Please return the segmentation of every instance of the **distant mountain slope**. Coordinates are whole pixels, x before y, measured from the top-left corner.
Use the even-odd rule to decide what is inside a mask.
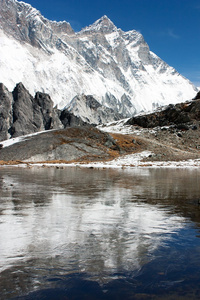
[[[137,112],[151,110],[159,105],[180,102],[191,98],[196,94],[197,90],[191,83],[149,50],[148,46],[141,34],[134,30],[125,32],[118,28],[105,16],[98,20],[92,25],[75,33],[68,22],[55,22],[47,20],[35,9],[28,4],[14,0],[1,0],[0,19],[0,79],[11,91],[18,82],[22,82],[32,95],[39,90],[49,94],[53,101],[60,108],[64,107],[78,94],[92,95],[96,100],[124,116],[131,116]]]
[[[123,115],[116,112],[112,109],[102,105],[92,96],[90,95],[86,95],[88,96],[81,94],[83,95],[78,95],[74,97],[70,103],[66,106],[66,109],[71,113],[80,118],[85,122],[95,124],[93,125],[103,124],[121,119]]]

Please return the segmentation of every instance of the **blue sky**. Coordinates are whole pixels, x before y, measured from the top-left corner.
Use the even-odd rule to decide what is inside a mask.
[[[195,85],[200,86],[200,7],[200,0],[117,0],[28,0],[23,1],[29,3],[34,7],[38,9],[45,17],[52,20],[61,21],[65,20],[69,22],[74,30],[78,31],[82,28],[91,24],[105,14],[112,20],[115,25],[125,31],[134,29],[140,31],[143,35],[151,50],[179,72],[192,81]]]

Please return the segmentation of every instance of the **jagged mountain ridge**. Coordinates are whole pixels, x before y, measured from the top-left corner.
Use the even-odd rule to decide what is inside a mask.
[[[75,116],[65,109],[61,111],[53,107],[53,102],[48,94],[37,92],[33,98],[25,88],[22,83],[17,84],[13,91],[14,92],[9,92],[5,85],[0,82],[0,141],[21,136],[51,129],[61,129],[72,126],[82,126],[86,125],[81,119]]]
[[[58,108],[63,108],[78,94],[93,95],[96,100],[124,116],[131,116],[137,112],[151,110],[159,105],[179,102],[192,98],[196,93],[196,89],[191,83],[149,50],[148,46],[141,34],[134,30],[125,32],[117,28],[105,15],[93,24],[75,33],[68,22],[55,22],[47,20],[35,9],[28,4],[14,0],[1,0],[0,21],[0,61],[1,81],[11,90],[20,80],[32,94],[39,90],[49,94]]]
[[[53,107],[53,101],[49,95],[41,92],[36,92],[35,97],[32,96],[22,83],[17,84],[13,91],[11,93],[4,84],[0,82],[0,141],[16,137],[34,133],[51,129],[62,129],[67,127],[80,126],[82,127],[91,123],[94,125],[101,124],[114,120],[118,120],[122,117],[113,111],[113,110],[102,105],[90,95],[84,95],[76,96],[71,102],[69,106],[61,110],[56,107]],[[82,117],[78,117],[72,112],[80,109],[81,106],[82,112]],[[76,105],[80,102],[80,105]]]

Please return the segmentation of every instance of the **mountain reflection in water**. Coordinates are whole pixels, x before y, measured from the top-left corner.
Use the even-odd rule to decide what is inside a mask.
[[[98,170],[71,168],[62,169],[50,168],[34,168],[30,169],[10,168],[0,168],[1,201],[0,199],[0,299],[7,299],[21,297],[18,299],[171,299],[178,299],[178,297],[196,299],[199,290],[200,276],[200,243],[198,235],[200,220],[200,207],[198,206],[200,170],[174,169]]]

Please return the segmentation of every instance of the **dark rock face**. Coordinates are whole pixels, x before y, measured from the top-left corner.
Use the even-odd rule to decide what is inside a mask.
[[[199,91],[193,100],[197,100],[200,99],[200,91]]]
[[[9,138],[9,134],[8,132],[12,122],[12,105],[13,99],[12,95],[2,83],[0,83],[0,140],[5,140]]]
[[[11,126],[9,132],[12,137],[15,137],[32,133],[40,131],[45,130],[56,128],[61,128],[62,125],[56,113],[53,108],[53,103],[49,95],[37,92],[34,99],[25,88],[22,83],[18,83],[13,92],[13,121]]]
[[[48,94],[37,92],[34,98],[33,98],[23,85],[22,83],[18,83],[11,94],[4,85],[0,83],[0,141],[5,140],[11,137],[16,137],[41,131],[45,130],[54,129],[60,129],[71,126],[81,126],[85,124],[81,119],[68,112],[67,110],[61,111],[53,107],[53,102]]]
[[[39,114],[39,109],[38,112],[35,106],[34,108],[34,100],[33,98],[21,83],[19,83],[15,88],[13,92],[13,121],[12,125],[9,130],[9,132],[13,138],[22,135],[23,135],[42,130],[42,122],[41,117]],[[37,116],[35,119],[34,117],[35,111]]]
[[[163,126],[178,125],[189,123],[193,121],[194,120],[200,120],[200,99],[196,99],[196,101],[192,101],[187,103],[182,103],[174,105],[170,105],[165,109],[164,110],[153,113],[146,115],[137,116],[132,118],[128,120],[126,124],[133,125],[137,125],[146,128],[151,128],[159,126]],[[185,128],[183,125],[181,126]]]
[[[59,118],[59,110],[53,108],[53,102],[48,94],[40,93],[42,92],[37,92],[35,96],[35,101],[40,110],[42,117],[44,129],[47,130],[55,128],[62,128],[62,124]]]
[[[86,106],[87,106],[91,109],[97,110],[98,108],[102,106],[93,96],[89,95],[87,96],[86,97]]]
[[[60,119],[65,129],[66,127],[79,126],[85,126],[87,123],[83,121],[82,120],[82,119],[69,112],[67,109],[64,109],[60,114]]]

